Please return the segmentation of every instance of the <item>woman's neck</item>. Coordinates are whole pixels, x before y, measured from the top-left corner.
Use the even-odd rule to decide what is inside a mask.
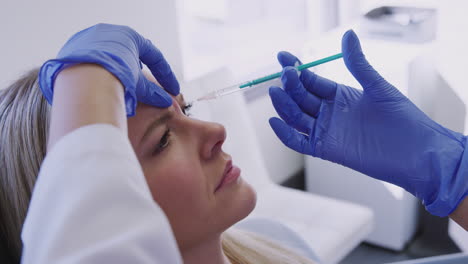
[[[222,249],[221,236],[217,236],[216,238],[198,244],[190,248],[186,249],[181,252],[184,264],[198,264],[202,263],[213,264],[229,264],[231,263],[225,255]]]

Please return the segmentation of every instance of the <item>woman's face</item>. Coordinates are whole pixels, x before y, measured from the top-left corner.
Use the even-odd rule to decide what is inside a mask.
[[[141,104],[137,108],[136,115],[128,119],[128,132],[130,140],[140,162],[153,197],[164,211],[170,222],[180,249],[183,250],[199,243],[204,240],[214,238],[235,223],[248,215],[254,209],[256,196],[252,187],[243,180],[237,167],[231,167],[231,156],[221,149],[226,136],[226,131],[222,125],[198,120],[188,117],[185,113],[186,104],[180,95],[173,98],[173,105],[167,109],[163,109]]]

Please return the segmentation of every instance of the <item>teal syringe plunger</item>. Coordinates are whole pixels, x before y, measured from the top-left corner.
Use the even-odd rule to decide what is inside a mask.
[[[281,77],[281,71],[276,73],[272,74],[250,81],[244,83],[231,86],[218,90],[209,93],[197,99],[197,101],[200,101],[213,99],[236,92],[244,90],[248,88],[253,87],[264,82]],[[296,69],[299,71],[332,61],[337,59],[342,58],[342,53],[334,55],[318,60],[308,63],[297,66]]]

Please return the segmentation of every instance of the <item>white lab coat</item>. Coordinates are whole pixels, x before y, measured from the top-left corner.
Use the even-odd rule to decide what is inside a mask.
[[[80,128],[61,138],[47,155],[41,169],[34,190],[28,213],[22,230],[23,250],[22,263],[46,264],[59,263],[111,263],[115,264],[120,263],[183,263],[168,221],[160,207],[154,202],[145,180],[142,170],[126,135],[111,125],[97,124]]]

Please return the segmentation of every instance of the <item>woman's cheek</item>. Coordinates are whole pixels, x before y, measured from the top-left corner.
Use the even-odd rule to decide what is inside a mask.
[[[188,163],[178,162],[177,165],[167,166],[162,167],[159,169],[151,172],[150,180],[148,183],[154,199],[159,203],[170,199],[174,205],[180,201],[185,201],[190,200],[194,201],[202,196],[206,185],[204,178],[200,169],[190,166],[194,162]]]

